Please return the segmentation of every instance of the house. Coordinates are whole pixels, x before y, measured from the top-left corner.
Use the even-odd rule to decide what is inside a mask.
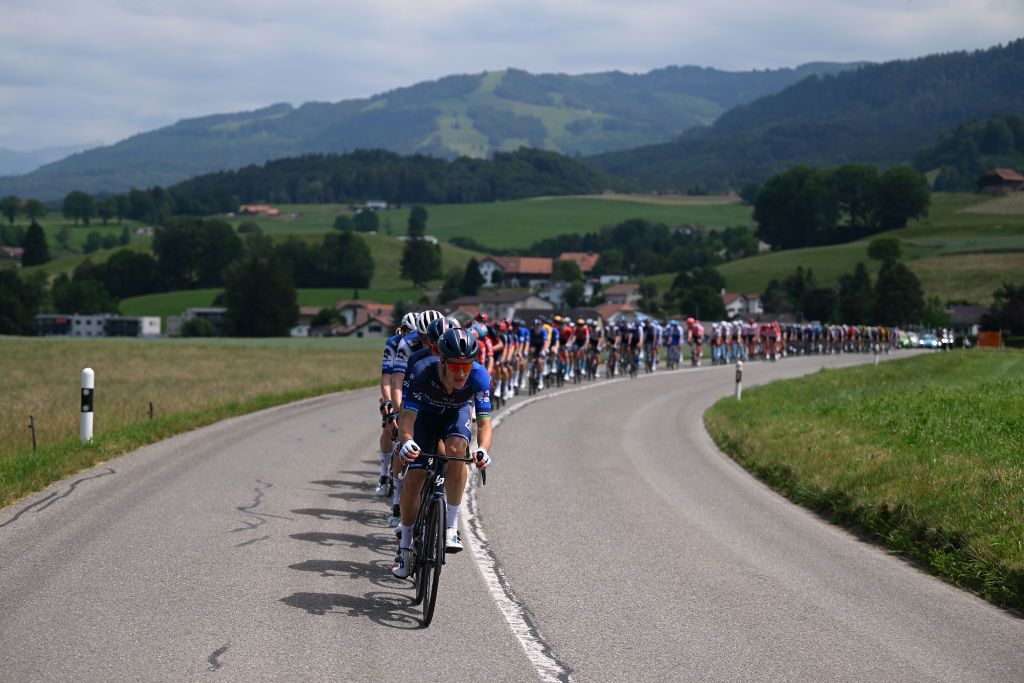
[[[381,200],[371,200],[366,202],[364,208],[371,211],[380,211],[388,209],[388,202]]]
[[[533,294],[521,291],[504,293],[487,296],[473,296],[461,297],[450,301],[446,304],[450,311],[457,312],[463,312],[474,316],[479,312],[485,313],[492,319],[517,317],[519,311],[527,309],[550,312],[554,310],[554,305]]]
[[[394,313],[394,305],[368,300],[355,299],[339,301],[335,306],[340,318],[340,322],[330,328],[328,333],[332,336],[378,337],[388,337],[394,333],[393,317]]]
[[[75,314],[40,314],[35,316],[37,333],[41,336],[106,337],[158,337],[161,333],[161,318],[157,316],[125,316],[110,314],[80,315]]]
[[[990,312],[988,308],[976,306],[948,306],[946,310],[950,317],[950,326],[953,331],[954,335],[959,337],[966,336],[977,337],[980,330],[981,319]]]
[[[590,275],[601,256],[592,252],[564,252],[555,259],[555,262],[566,261],[572,261],[576,262],[584,276]]]
[[[978,192],[986,192],[993,193],[1013,191],[1017,191],[1024,187],[1024,176],[1011,169],[997,168],[988,172],[979,178],[977,182],[977,188]]]
[[[606,303],[596,307],[596,311],[605,322],[606,326],[615,325],[624,317],[627,319],[634,319],[639,310],[631,304],[623,303]]]
[[[721,298],[726,310],[727,315],[731,320],[738,317],[745,318],[759,315],[764,312],[761,302],[760,294],[749,294],[727,293],[723,291],[721,294]]]
[[[239,206],[239,214],[256,215],[270,217],[276,216],[280,213],[279,209],[270,206],[266,204],[248,204]]]
[[[24,251],[23,247],[4,246],[0,246],[0,259],[21,261]]]
[[[603,291],[604,299],[607,304],[634,304],[640,301],[641,297],[640,290],[640,285],[635,283],[622,283],[614,285]]]
[[[484,280],[483,287],[496,287],[502,285],[509,287],[539,287],[550,281],[553,270],[553,260],[549,258],[529,257],[487,256],[479,262],[480,272]]]

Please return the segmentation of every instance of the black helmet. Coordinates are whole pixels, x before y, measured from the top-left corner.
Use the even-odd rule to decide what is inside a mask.
[[[479,343],[471,331],[465,328],[454,328],[445,332],[440,339],[438,345],[441,356],[446,359],[453,358],[474,358],[478,355]]]
[[[427,330],[427,336],[431,344],[437,344],[445,332],[455,327],[451,319],[443,317],[436,319],[429,323]]]

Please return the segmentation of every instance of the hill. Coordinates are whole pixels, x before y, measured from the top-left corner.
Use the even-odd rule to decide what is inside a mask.
[[[974,191],[979,177],[993,168],[1007,168],[1024,169],[1024,117],[1008,115],[962,124],[953,131],[942,136],[937,143],[918,151],[913,164],[923,172],[937,172],[934,182],[936,191]]]
[[[451,76],[365,98],[331,103],[277,104],[255,111],[219,114],[186,120],[52,163],[24,176],[0,178],[0,193],[54,200],[75,189],[93,193],[114,193],[137,187],[166,186],[203,173],[233,169],[274,159],[313,153],[344,153],[359,148],[382,148],[404,154],[420,153],[449,158],[460,156],[482,157],[528,145],[571,155],[603,152],[669,140],[690,127],[709,124],[726,111],[814,75],[835,73],[858,65],[814,63],[791,69],[733,72],[697,67],[669,67],[642,74],[611,72],[572,76],[560,74],[535,75],[518,70]]]
[[[596,156],[587,160],[599,168],[648,188],[739,188],[749,182],[759,183],[793,165],[832,166],[852,162],[887,166],[910,162],[921,147],[934,144],[940,135],[965,122],[1024,110],[1024,38],[1005,45],[974,52],[957,52],[867,66],[834,75],[812,76],[781,91],[730,110],[708,128],[690,131],[674,142]]]

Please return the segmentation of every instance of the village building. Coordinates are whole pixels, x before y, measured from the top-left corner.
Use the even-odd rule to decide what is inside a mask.
[[[605,302],[611,304],[634,304],[640,301],[641,297],[640,290],[640,285],[635,283],[620,283],[612,286],[602,292]]]
[[[161,318],[157,316],[126,316],[111,314],[80,315],[76,314],[37,314],[35,318],[37,334],[41,336],[100,337],[158,337],[161,333]]]
[[[745,318],[758,316],[764,312],[759,294],[749,294],[727,293],[723,291],[720,296],[725,307],[728,318],[732,319],[737,318]]]
[[[511,319],[520,316],[522,310],[539,310],[549,314],[555,309],[554,305],[535,295],[528,292],[509,292],[488,296],[467,296],[448,301],[447,306],[452,312],[461,312],[473,316],[481,312],[487,314],[492,320],[503,317]]]
[[[950,327],[953,331],[954,335],[960,337],[966,336],[977,337],[981,329],[981,319],[991,311],[987,308],[978,306],[948,306],[946,310],[950,318]]]
[[[503,286],[516,288],[521,287],[531,288],[544,286],[550,281],[553,270],[553,260],[549,258],[530,257],[489,256],[478,262],[480,271],[484,280],[483,287],[494,287]]]
[[[265,204],[247,204],[245,205],[240,205],[238,213],[246,215],[255,215],[269,217],[279,216],[280,210]]]
[[[979,178],[977,182],[977,190],[980,192],[994,193],[1016,191],[1021,190],[1024,185],[1024,176],[1011,169],[997,168],[988,172]]]

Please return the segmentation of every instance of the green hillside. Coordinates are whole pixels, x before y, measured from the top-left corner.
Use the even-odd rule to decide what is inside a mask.
[[[601,155],[588,159],[599,168],[648,188],[707,186],[712,189],[743,186],[746,182],[761,182],[797,163],[823,167],[853,162],[886,166],[911,162],[918,150],[964,122],[1024,110],[1024,38],[1007,44],[976,52],[957,52],[867,66],[832,76],[808,78],[777,93],[731,109],[706,129],[687,132],[678,141]]]
[[[133,187],[167,186],[198,174],[262,163],[271,159],[314,153],[342,153],[358,149],[382,148],[405,154],[420,153],[449,158],[461,155],[481,157],[527,145],[572,155],[596,153],[665,141],[691,127],[706,125],[734,106],[780,90],[811,75],[835,73],[858,65],[815,63],[791,69],[731,72],[695,67],[670,67],[643,74],[603,73],[574,76],[557,74],[535,75],[516,70],[452,76],[360,99],[332,103],[278,104],[254,111],[212,115],[188,120],[134,136],[110,146],[89,150],[43,167],[25,176],[0,178],[0,196],[10,194],[48,199],[58,198],[75,189],[93,193],[123,192]]]
[[[910,222],[906,228],[877,235],[872,238],[893,236],[902,240],[903,259],[921,281],[926,297],[939,297],[943,302],[964,300],[983,305],[991,303],[992,293],[1006,281],[1020,282],[1024,274],[1024,201],[1009,205],[1003,200],[976,195],[934,194],[930,216]],[[858,262],[863,262],[874,276],[880,264],[867,256],[868,240],[844,244],[774,252],[730,262],[719,267],[730,292],[762,293],[771,279],[785,280],[798,266],[812,269],[816,280],[821,286],[836,283],[841,275],[851,273]],[[670,288],[674,275],[666,274],[651,278],[662,292]],[[993,204],[1006,207],[1003,213],[986,213]]]

